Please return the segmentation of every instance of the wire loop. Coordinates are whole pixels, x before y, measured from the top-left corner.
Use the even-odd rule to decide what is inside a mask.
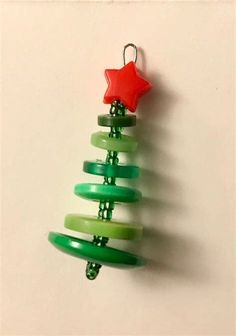
[[[126,50],[128,47],[132,47],[134,50],[134,57],[133,62],[136,63],[137,59],[138,50],[137,49],[136,45],[132,43],[129,43],[125,45],[123,51],[123,61],[125,66],[126,64]]]

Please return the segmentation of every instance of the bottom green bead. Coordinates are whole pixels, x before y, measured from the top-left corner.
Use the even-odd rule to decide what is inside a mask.
[[[62,251],[69,254],[91,262],[112,267],[119,268],[129,268],[136,267],[144,265],[144,260],[140,257],[130,253],[123,251],[118,250],[107,246],[101,247],[95,245],[91,242],[81,239],[67,235],[54,232],[50,232],[48,236],[48,240],[57,248]]]

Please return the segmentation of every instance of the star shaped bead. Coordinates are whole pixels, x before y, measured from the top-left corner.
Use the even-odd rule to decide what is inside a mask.
[[[138,71],[134,62],[130,62],[120,69],[109,69],[105,70],[105,75],[108,85],[108,87],[104,96],[104,103],[110,104],[116,100],[119,100],[129,111],[134,112],[136,110],[139,98],[145,93],[151,89],[152,85],[141,76]]]

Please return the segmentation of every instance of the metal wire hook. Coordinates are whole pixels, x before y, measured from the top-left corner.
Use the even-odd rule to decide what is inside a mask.
[[[125,66],[126,64],[126,50],[128,47],[132,47],[134,50],[134,60],[133,60],[136,64],[137,59],[137,55],[138,51],[136,45],[132,43],[129,43],[125,45],[123,51],[123,61]]]

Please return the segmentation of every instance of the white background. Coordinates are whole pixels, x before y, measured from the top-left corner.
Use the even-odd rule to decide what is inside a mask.
[[[194,1],[120,2],[11,1],[2,3],[1,29],[2,133],[2,297],[2,335],[233,335],[235,318],[234,297],[234,198],[233,177],[235,69],[234,2]],[[123,242],[111,240],[110,245],[140,254],[151,260],[146,268],[129,271],[122,271],[104,267],[96,281],[88,281],[84,274],[85,262],[61,253],[48,243],[47,235],[50,230],[71,233],[63,228],[64,214],[72,212],[97,215],[97,204],[80,199],[73,194],[73,185],[80,182],[99,182],[103,179],[82,173],[83,160],[105,158],[104,151],[91,147],[89,140],[91,133],[99,129],[96,122],[98,114],[108,112],[109,107],[102,103],[106,85],[103,72],[105,68],[120,68],[122,64],[122,47],[130,41],[140,47],[138,66],[153,84],[153,91],[143,98],[137,113],[138,125],[133,131],[140,143],[137,155],[122,160],[131,160],[142,167],[142,177],[133,184],[143,192],[144,200],[140,204],[117,206],[113,218],[141,222],[146,229],[142,242]]]

